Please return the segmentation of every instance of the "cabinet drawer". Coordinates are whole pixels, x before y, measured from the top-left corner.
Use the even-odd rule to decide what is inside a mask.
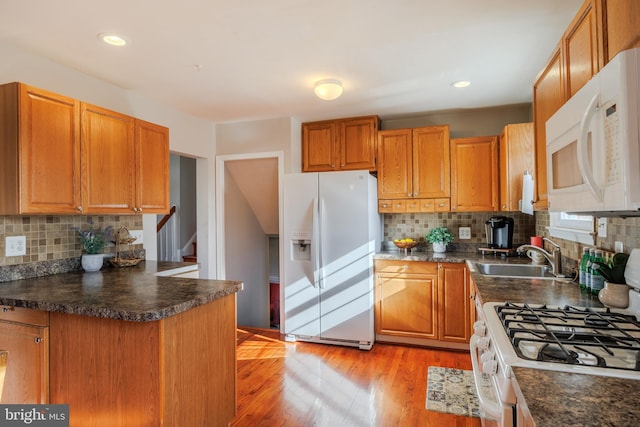
[[[49,313],[46,311],[2,305],[4,306],[0,306],[0,321],[6,321],[33,325],[48,326],[49,324]]]
[[[438,263],[418,261],[399,261],[375,260],[375,273],[391,273],[414,274],[438,274]]]
[[[378,201],[378,211],[381,213],[401,213],[406,211],[406,200],[399,200],[383,199]]]
[[[435,199],[434,204],[435,208],[435,212],[448,212],[451,210],[450,207],[450,199],[448,198],[437,198],[439,199]]]

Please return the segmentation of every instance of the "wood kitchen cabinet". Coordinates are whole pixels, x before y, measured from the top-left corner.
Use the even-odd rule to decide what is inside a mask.
[[[122,214],[139,213],[166,213],[169,205],[169,147],[167,128],[115,112],[87,104],[82,104],[82,162],[86,175],[82,186],[83,213],[89,214],[96,213]]]
[[[167,128],[20,83],[0,85],[0,149],[3,172],[0,176],[0,214],[111,214],[166,213],[169,207],[169,148]]]
[[[378,138],[378,197],[382,207],[386,205],[397,206],[401,205],[389,199],[401,199],[405,201],[403,210],[392,208],[391,212],[441,212],[449,210],[450,185],[450,167],[449,150],[450,144],[449,125],[418,128],[380,131]],[[379,212],[385,212],[383,207]]]
[[[377,133],[379,126],[379,118],[375,116],[361,117],[302,123],[302,172],[316,172],[346,170],[369,170],[374,172],[377,168],[376,161]]]
[[[53,213],[58,214],[68,214],[77,213],[77,209],[80,204],[80,103],[76,100],[20,83],[8,83],[0,86],[0,174],[0,214],[4,215]]]
[[[566,94],[568,99],[572,96],[604,66],[605,59],[605,45],[602,12],[602,0],[587,0],[583,4],[566,30],[562,39],[562,56],[564,61]]]
[[[561,51],[560,45],[558,45],[546,67],[539,75],[533,87],[533,105],[535,152],[535,172],[534,176],[535,196],[535,202],[534,206],[536,210],[546,209],[548,205],[548,191],[546,157],[546,122],[564,103],[565,97]]]
[[[465,264],[422,262],[416,261],[375,260],[375,322],[376,340],[419,345],[443,346],[457,348],[465,348],[469,341],[471,328],[469,321],[471,313],[469,274]]]
[[[49,403],[49,318],[47,312],[16,307],[0,306],[0,350],[8,351],[7,365],[0,403],[5,404],[16,404],[27,403],[40,404]]]
[[[485,137],[459,138],[451,140],[451,211],[460,212],[468,212],[479,211],[483,212],[499,210],[499,208],[498,136],[487,136]]]
[[[605,24],[607,43],[607,59],[610,60],[622,50],[628,49],[640,46],[640,2],[637,0],[604,0],[606,13],[606,26]]]
[[[375,261],[376,286],[375,299],[375,327],[376,335],[387,335],[395,337],[403,337],[434,340],[438,337],[437,321],[438,305],[437,295],[438,289],[438,264],[422,262],[382,261]]]
[[[508,124],[502,131],[499,142],[500,200],[500,211],[520,211],[520,206],[519,201],[522,195],[523,177],[525,170],[533,175],[535,166],[534,153],[533,123],[521,123],[517,124]]]
[[[438,287],[439,339],[448,342],[455,342],[464,344],[468,344],[471,336],[471,325],[470,320],[472,307],[469,272],[465,264],[453,263],[439,263],[438,274]]]

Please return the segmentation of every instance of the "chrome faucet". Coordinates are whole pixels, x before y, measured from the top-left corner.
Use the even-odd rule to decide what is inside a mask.
[[[523,245],[517,248],[517,253],[522,253],[528,250],[532,250],[541,253],[546,259],[549,263],[551,268],[551,273],[555,276],[562,276],[561,271],[561,250],[560,246],[548,238],[544,237],[543,240],[549,243],[553,248],[551,253],[547,252],[544,248],[539,247],[528,244]]]

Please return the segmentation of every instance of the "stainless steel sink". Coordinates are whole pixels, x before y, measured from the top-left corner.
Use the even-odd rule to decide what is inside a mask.
[[[471,264],[477,273],[488,276],[511,278],[528,278],[551,279],[561,279],[564,277],[557,277],[552,274],[550,269],[547,265],[527,264],[512,264],[494,263],[476,262]]]

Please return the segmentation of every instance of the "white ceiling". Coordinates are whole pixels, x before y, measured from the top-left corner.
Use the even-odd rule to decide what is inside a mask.
[[[0,31],[1,40],[38,53],[62,64],[195,115],[218,123],[292,116],[304,121],[372,114],[387,118],[416,113],[461,108],[474,108],[530,102],[532,83],[583,0],[172,0],[113,0],[102,2],[83,0],[1,0]],[[315,98],[312,89],[316,79],[339,78],[346,88],[342,97],[330,102]],[[131,39],[131,45],[119,49],[99,43],[97,33],[113,30]],[[473,84],[465,90],[451,88],[450,83],[463,78]]]

